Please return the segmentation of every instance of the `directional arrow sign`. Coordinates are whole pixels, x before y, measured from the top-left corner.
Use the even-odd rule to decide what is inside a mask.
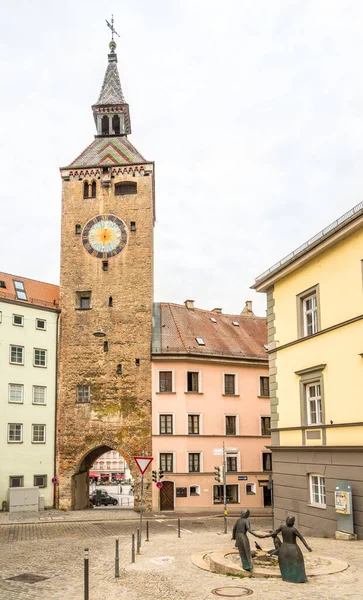
[[[153,460],[153,458],[151,457],[134,457],[134,459],[141,474],[142,476],[145,472]]]

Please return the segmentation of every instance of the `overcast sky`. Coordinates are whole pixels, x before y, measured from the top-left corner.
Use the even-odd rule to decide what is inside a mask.
[[[257,275],[363,199],[363,72],[363,2],[359,0],[127,0],[61,0],[22,0],[2,4],[0,53],[1,107],[0,165],[1,171],[0,270],[59,284],[60,211],[61,189],[59,167],[69,164],[92,141],[95,133],[91,105],[97,100],[107,63],[109,31],[104,23],[114,12],[119,68],[124,94],[130,106],[132,129],[131,142],[148,159],[156,162],[155,300],[181,303],[189,297],[201,308],[223,307],[223,312],[239,314],[248,298],[253,300],[256,314],[265,315],[265,298],[249,289]]]

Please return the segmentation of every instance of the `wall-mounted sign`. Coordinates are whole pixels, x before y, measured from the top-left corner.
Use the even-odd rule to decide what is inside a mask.
[[[248,480],[248,476],[238,476],[238,480],[243,481],[244,481]]]

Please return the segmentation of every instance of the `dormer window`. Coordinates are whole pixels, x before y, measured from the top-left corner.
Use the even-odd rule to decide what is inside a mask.
[[[5,281],[1,280],[0,281],[0,288],[6,288],[6,284]]]
[[[17,298],[21,300],[27,300],[27,298],[23,282],[15,280],[14,281],[14,285]]]
[[[217,320],[215,318],[211,317],[210,316],[210,320],[214,323],[217,323]]]
[[[231,323],[235,326],[239,326],[239,323],[235,321],[234,321]]]
[[[198,344],[202,346],[205,346],[205,342],[204,342],[203,338],[199,337],[197,337],[195,338]]]
[[[136,194],[137,192],[137,182],[120,182],[115,184],[115,195],[125,195]]]
[[[89,197],[89,185],[88,181],[84,181],[83,188],[83,197],[84,199],[88,199]]]

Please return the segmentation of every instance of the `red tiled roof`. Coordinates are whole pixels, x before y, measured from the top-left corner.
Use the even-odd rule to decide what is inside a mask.
[[[4,282],[6,287],[0,287],[0,299],[6,299],[12,301],[22,302],[26,305],[34,305],[42,307],[58,309],[59,305],[59,286],[34,280],[20,276],[13,275],[6,273],[0,272],[0,282]],[[14,281],[23,282],[27,300],[22,300],[17,297],[14,285]]]
[[[215,312],[199,309],[188,309],[183,305],[168,303],[160,303],[160,325],[158,318],[156,327],[161,329],[158,333],[154,326],[153,346],[153,354],[196,354],[210,356],[223,356],[233,358],[267,360],[268,356],[264,346],[267,342],[267,326],[265,318],[252,316],[220,314]],[[206,345],[199,345],[195,338],[201,338]],[[238,326],[232,324],[238,322]],[[212,321],[212,317],[216,322]]]

